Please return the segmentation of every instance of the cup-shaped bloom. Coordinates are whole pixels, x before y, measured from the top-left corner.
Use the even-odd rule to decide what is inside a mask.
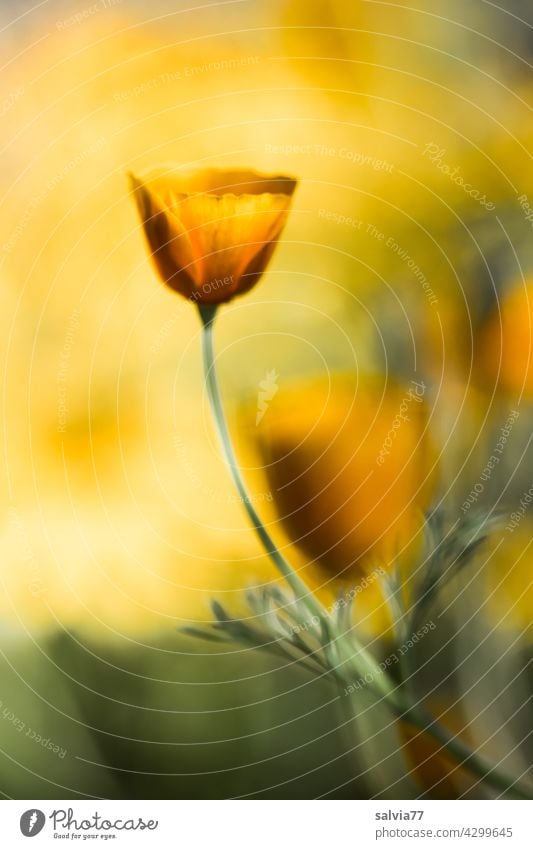
[[[184,296],[200,304],[217,305],[243,293],[253,287],[265,269],[288,217],[291,200],[297,184],[297,180],[284,176],[269,176],[243,170],[229,171],[209,168],[184,177],[174,169],[151,171],[141,177],[129,176],[151,254],[158,272],[164,283]]]

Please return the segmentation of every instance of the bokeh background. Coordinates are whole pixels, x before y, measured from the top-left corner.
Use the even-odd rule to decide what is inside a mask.
[[[149,260],[124,173],[174,161],[185,168],[241,166],[294,175],[300,180],[291,217],[268,273],[253,292],[225,308],[217,330],[218,364],[240,456],[260,510],[278,540],[322,599],[331,599],[377,565],[400,559],[407,575],[416,571],[424,511],[438,503],[457,517],[477,508],[503,517],[503,528],[490,542],[470,578],[455,590],[436,642],[419,649],[426,658],[439,652],[440,679],[427,684],[477,746],[520,774],[529,767],[531,578],[533,373],[530,369],[533,307],[532,26],[529,3],[446,0],[420,4],[366,0],[181,2],[126,0],[17,2],[1,3],[0,346],[2,384],[0,574],[0,790],[6,798],[341,797],[369,794],[348,725],[326,684],[280,662],[230,644],[223,652],[182,635],[179,629],[211,621],[211,598],[244,615],[243,590],[276,579],[246,523],[221,459],[203,395],[197,318],[192,307],[159,284]],[[466,788],[447,777],[444,764],[405,744],[405,759],[426,795],[460,795]],[[379,650],[386,623],[376,583],[360,597],[362,627]],[[379,470],[376,459],[412,382],[424,388]],[[267,410],[256,424],[260,392],[267,394]]]

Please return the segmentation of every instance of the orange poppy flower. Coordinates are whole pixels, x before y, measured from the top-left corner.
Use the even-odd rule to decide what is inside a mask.
[[[251,171],[207,169],[188,176],[180,175],[175,169],[152,171],[143,177],[129,176],[150,250],[158,272],[164,283],[187,298],[202,304],[216,305],[242,294],[255,285],[266,267],[285,224],[297,181],[287,176],[266,176]]]
[[[379,563],[390,563],[405,546],[418,540],[424,521],[423,511],[429,506],[435,483],[434,452],[427,425],[428,412],[421,385],[398,386],[377,377],[360,376],[357,390],[350,380],[337,376],[333,381],[315,380],[279,394],[260,427],[250,428],[272,491],[279,518],[289,537],[324,575],[351,583]]]

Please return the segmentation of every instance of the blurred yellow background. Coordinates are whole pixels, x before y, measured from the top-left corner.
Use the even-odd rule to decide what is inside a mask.
[[[509,516],[531,482],[531,297],[533,205],[531,43],[525,26],[505,11],[483,3],[438,2],[418,11],[409,4],[343,0],[277,3],[237,0],[212,5],[99,1],[93,4],[54,1],[33,9],[26,3],[2,4],[0,272],[3,425],[1,458],[0,627],[6,646],[40,646],[66,631],[90,646],[156,646],[189,621],[209,622],[212,597],[242,612],[242,589],[276,577],[250,532],[220,455],[202,389],[198,319],[192,307],[159,284],[151,266],[124,173],[172,161],[189,168],[232,165],[297,176],[300,181],[289,222],[266,276],[250,294],[224,308],[216,330],[221,382],[247,475],[275,534],[324,596],[333,598],[354,557],[364,571],[417,536],[424,511],[440,497],[457,512],[479,479],[512,409],[520,411],[504,456],[476,503]],[[363,507],[345,508],[352,479],[371,466],[412,380],[425,382],[424,419],[403,430],[392,461],[380,469],[379,486],[362,491],[376,527]],[[491,617],[520,632],[529,627],[531,554],[508,533],[499,566],[490,559],[488,585],[523,589],[519,604],[489,605]],[[325,492],[312,508],[329,520],[323,537],[306,509],[303,523],[293,521],[311,486]],[[285,456],[314,469],[302,492],[276,490],[293,471]],[[258,428],[254,424],[259,385],[274,370],[277,389]],[[319,558],[335,535],[348,535],[347,549],[327,564]],[[529,541],[532,517],[524,514],[520,535]],[[327,475],[344,467],[338,488]],[[392,493],[381,513],[382,486]],[[362,465],[350,465],[356,444]],[[309,530],[313,545],[297,542]]]

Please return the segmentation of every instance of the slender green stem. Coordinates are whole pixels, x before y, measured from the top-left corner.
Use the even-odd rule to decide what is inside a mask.
[[[226,420],[217,378],[213,346],[213,328],[216,315],[216,307],[199,305],[199,310],[203,325],[203,359],[206,388],[211,410],[222,448],[232,479],[253,527],[267,553],[292,590],[296,598],[303,602],[312,616],[320,618],[325,638],[329,639],[329,629],[326,612],[280,551],[268,532],[263,522],[254,507],[236,459]]]

